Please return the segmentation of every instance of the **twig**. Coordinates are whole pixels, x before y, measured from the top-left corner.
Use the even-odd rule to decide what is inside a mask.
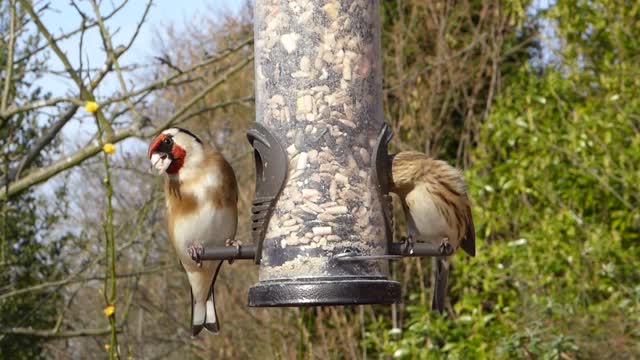
[[[97,142],[93,142],[70,156],[59,160],[53,164],[33,171],[26,176],[17,180],[10,184],[6,192],[0,193],[0,200],[13,196],[37,184],[41,183],[65,170],[78,165],[97,154],[101,151],[101,147]],[[125,139],[136,136],[149,137],[159,133],[163,130],[175,123],[180,121],[182,116],[195,104],[226,81],[230,77],[242,69],[253,60],[253,55],[237,64],[223,74],[219,80],[210,84],[193,98],[179,109],[173,116],[163,122],[150,133],[142,133],[140,128],[142,124],[139,122],[135,122],[130,126],[121,130],[116,132],[113,136],[107,136],[104,140],[111,143],[117,143]]]
[[[104,256],[98,256],[93,259],[93,261],[83,268],[73,272],[73,274],[64,279],[60,280],[47,282],[11,291],[0,295],[0,300],[30,292],[39,291],[52,287],[60,287],[68,284],[86,281],[79,276],[104,258]],[[134,243],[133,239],[124,244],[118,249],[118,253],[123,251]],[[95,278],[95,280],[102,280],[102,278]],[[91,278],[86,278],[86,280],[94,280]]]
[[[32,19],[39,31],[47,40],[51,48],[62,63],[71,78],[76,84],[80,92],[81,98],[86,101],[95,101],[95,98],[92,92],[87,88],[82,80],[69,61],[65,53],[60,48],[52,35],[36,13],[28,0],[20,0],[22,6]],[[104,130],[109,136],[113,136],[113,130],[110,125],[106,120],[100,109],[98,109],[96,115],[98,120],[104,128]]]
[[[131,97],[137,96],[153,90],[164,88],[177,78],[211,64],[222,60],[252,43],[253,39],[247,39],[232,48],[227,49],[215,55],[207,57],[203,60],[191,66],[183,71],[182,73],[177,71],[170,75],[155,81],[137,90],[129,92],[128,96]],[[125,98],[124,94],[121,96],[102,101],[102,105],[106,105],[123,101]]]
[[[115,307],[116,293],[115,246],[115,242],[113,220],[113,187],[111,178],[111,174],[107,152],[103,152],[103,163],[105,171],[104,185],[106,189],[107,206],[106,213],[106,218],[103,224],[105,239],[105,257],[107,261],[105,261],[105,276],[103,293],[106,307],[113,307],[113,311],[107,315],[111,329],[110,345],[109,350],[109,359],[111,360],[120,358],[118,350],[118,342],[116,328],[116,311]],[[101,148],[104,147],[103,136],[103,130],[97,112],[95,117],[98,134],[98,143]]]
[[[159,56],[155,56],[154,58],[160,62],[160,64],[166,65],[168,67],[181,74],[185,72],[177,66],[172,63],[168,54],[163,54],[165,55],[161,57]]]
[[[85,102],[75,97],[70,97],[58,97],[46,100],[41,100],[20,106],[16,105],[12,105],[0,113],[0,117],[6,117],[40,108],[54,106],[66,102],[71,103],[76,106],[75,110],[80,106],[84,105]],[[113,63],[110,58],[107,58],[104,64],[95,78],[90,83],[89,90],[93,91],[113,68]],[[123,55],[126,49],[117,49],[115,54],[117,58]]]
[[[7,106],[8,100],[9,98],[12,80],[14,48],[15,46],[15,31],[16,5],[15,0],[10,0],[10,14],[9,37],[9,43],[7,51],[7,57],[6,70],[4,82],[4,87],[0,104],[0,111],[4,112]],[[2,127],[2,123],[0,123],[0,128]]]
[[[387,88],[383,89],[385,93],[393,91],[399,88],[404,86],[410,82],[415,81],[418,77],[420,75],[427,72],[436,67],[450,63],[454,59],[467,53],[473,50],[477,45],[485,36],[484,34],[473,40],[469,45],[448,57],[434,63],[427,65],[422,69],[413,73],[413,74],[393,85]]]
[[[108,32],[101,17],[99,7],[95,0],[91,0],[92,6],[96,15],[102,38],[104,46],[108,56],[115,67],[115,72],[120,84],[124,98],[124,101],[136,118],[141,118],[140,114],[136,111],[130,100],[130,98],[122,73],[111,39],[111,37]],[[138,36],[141,28],[144,23],[153,1],[148,1],[141,19],[137,25],[130,43]]]
[[[85,31],[97,26],[97,22],[93,22],[86,25],[83,30],[82,27],[61,35],[53,39],[57,42],[68,39],[72,37],[82,31]],[[31,51],[27,51],[22,57],[18,58],[16,62],[18,63],[22,62],[36,54],[46,49],[50,45],[47,43]],[[126,5],[127,1],[121,2],[121,4],[114,8],[112,12],[105,16],[104,16],[103,20],[109,20],[115,15]]]
[[[65,310],[68,310],[78,293],[80,292],[81,288],[76,288],[71,294],[68,298],[66,302],[66,306],[62,309],[61,309],[57,320],[52,331],[53,333],[57,333],[59,332],[63,322]]]
[[[255,96],[249,96],[247,97],[241,98],[218,103],[211,106],[208,106],[190,113],[184,116],[180,121],[175,123],[177,124],[188,121],[190,119],[208,112],[214,111],[218,109],[223,108],[230,105],[242,104],[246,102],[251,102],[255,101]]]
[[[13,105],[1,111],[0,116],[5,117],[9,117],[19,113],[27,112],[33,110],[45,107],[49,107],[64,103],[71,103],[80,106],[84,104],[84,102],[76,97],[70,97],[67,96],[63,97],[57,97],[45,100],[40,100],[29,103],[21,106]]]
[[[144,247],[141,261],[139,263],[138,270],[136,271],[138,274],[134,276],[134,283],[131,289],[127,300],[123,309],[121,319],[121,323],[126,323],[131,305],[133,301],[133,297],[137,289],[141,275],[144,273],[143,267],[144,268],[146,260],[149,254],[149,247],[152,243],[152,241],[146,242]],[[139,216],[133,234],[137,234],[142,228],[144,223],[143,219],[144,220],[150,210],[151,206],[145,206],[145,207]],[[158,199],[152,195],[151,202],[150,200],[147,204],[153,203],[155,209]],[[151,237],[155,236],[152,232]],[[167,270],[167,267],[162,268]]]
[[[154,136],[175,123],[182,121],[183,116],[187,111],[190,108],[203,98],[210,92],[228,80],[228,78],[243,68],[248,64],[253,61],[253,55],[252,55],[235,65],[225,72],[217,81],[213,82],[199,93],[182,107],[170,118],[166,120],[150,134],[146,134],[149,136]]]
[[[9,334],[49,338],[62,338],[85,337],[91,337],[109,334],[112,330],[110,328],[100,329],[88,329],[76,330],[61,332],[55,332],[52,330],[39,330],[31,328],[13,327],[0,327],[0,334]],[[116,330],[119,334],[122,330],[120,327]]]

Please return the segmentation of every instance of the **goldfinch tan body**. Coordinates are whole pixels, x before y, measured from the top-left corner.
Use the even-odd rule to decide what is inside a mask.
[[[431,158],[422,153],[409,151],[399,153],[393,156],[392,165],[392,178],[391,191],[400,197],[407,223],[409,236],[412,240],[452,246],[455,252],[460,247],[471,256],[475,256],[475,231],[471,211],[470,204],[462,174],[455,168],[442,161]],[[450,262],[450,258],[434,258],[434,272],[440,286],[435,289],[432,303],[435,308],[442,308]]]
[[[148,153],[154,167],[158,170],[167,174],[165,182],[165,193],[167,209],[168,236],[187,274],[192,294],[192,332],[195,337],[204,327],[213,332],[219,331],[212,286],[216,269],[220,263],[216,261],[197,262],[206,247],[223,246],[230,240],[234,239],[237,226],[237,186],[233,169],[220,153],[202,143],[197,137],[187,130],[178,128],[171,128],[164,131],[153,140]]]

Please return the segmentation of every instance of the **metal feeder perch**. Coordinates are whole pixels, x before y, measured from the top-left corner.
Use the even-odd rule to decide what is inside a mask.
[[[410,256],[448,256],[452,250],[432,244],[392,243],[392,205],[388,190],[390,178],[390,160],[386,149],[393,133],[383,120],[380,41],[379,2],[358,0],[257,0],[255,7],[255,58],[257,123],[247,134],[254,149],[256,169],[256,192],[252,207],[252,225],[253,245],[206,249],[203,260],[252,259],[259,265],[259,282],[249,289],[248,306],[274,306],[390,304],[401,300],[400,284],[389,279],[388,260]]]

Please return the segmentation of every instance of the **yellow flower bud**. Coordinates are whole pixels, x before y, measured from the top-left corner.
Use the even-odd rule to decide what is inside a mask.
[[[90,113],[94,113],[98,110],[98,106],[99,107],[97,103],[93,101],[87,101],[85,105],[85,110]]]
[[[110,344],[104,344],[104,347],[106,351],[110,351],[110,347],[111,348]]]
[[[115,310],[115,305],[111,304],[112,305],[108,305],[104,310],[104,314],[108,317],[114,314]]]
[[[110,143],[107,143],[103,145],[103,151],[107,153],[107,154],[111,154],[115,153],[116,149],[114,144]]]

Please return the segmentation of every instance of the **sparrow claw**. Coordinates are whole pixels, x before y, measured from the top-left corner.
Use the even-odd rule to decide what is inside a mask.
[[[449,243],[449,239],[445,237],[439,247],[440,254],[447,255],[451,254],[453,249],[451,244]]]
[[[237,251],[238,256],[240,252],[240,247],[242,244],[242,242],[238,240],[234,239],[227,239],[225,242],[225,246],[232,246],[236,247]],[[234,259],[229,259],[228,262],[231,266],[232,263],[233,265]]]
[[[204,254],[204,247],[201,245],[191,245],[191,246],[187,248],[187,252],[190,257],[191,257],[193,261],[195,261],[198,267],[202,267],[202,257]]]

